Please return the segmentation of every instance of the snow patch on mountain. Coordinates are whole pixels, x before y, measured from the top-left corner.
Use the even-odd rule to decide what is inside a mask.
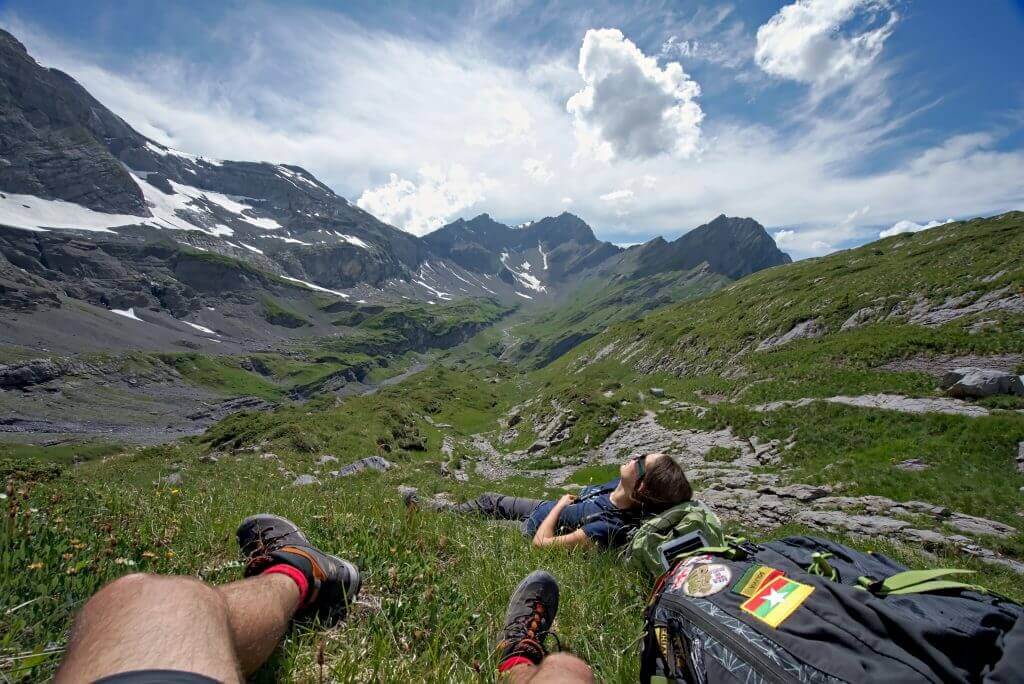
[[[110,309],[111,313],[140,322],[145,322],[136,315],[133,308],[129,308],[124,310],[116,309]]]
[[[203,157],[152,143],[151,141],[146,141],[146,148],[152,152],[161,156],[174,156],[194,162],[202,162],[212,166],[223,166],[222,160]]]
[[[59,229],[76,229],[97,232],[111,232],[112,227],[142,223],[147,219],[137,216],[104,213],[92,210],[77,204],[60,200],[49,200],[30,195],[0,193],[0,225],[44,233],[48,228]]]
[[[204,326],[187,321],[181,320],[181,322],[201,332],[217,336],[219,334],[214,331]]]
[[[333,233],[345,242],[364,249],[369,249],[370,245],[356,236],[343,234],[336,231]]]
[[[312,243],[305,242],[301,240],[290,237],[285,236],[268,234],[267,235],[258,236],[265,239],[278,239],[290,244],[298,244],[306,246],[311,246]]]
[[[528,262],[524,262],[522,271],[518,271],[508,264],[509,254],[506,250],[501,253],[501,262],[522,286],[537,292],[546,292],[547,288],[543,285],[539,279],[528,272],[530,265]]]
[[[538,250],[543,260],[543,270],[548,270],[548,254],[544,251],[542,243],[538,242]]]
[[[343,298],[348,299],[349,295],[341,292],[328,289],[310,282],[287,276],[280,276],[284,279],[289,281],[306,287],[312,290],[338,296]]]

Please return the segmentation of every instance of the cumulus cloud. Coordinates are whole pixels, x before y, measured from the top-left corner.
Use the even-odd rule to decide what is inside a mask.
[[[546,184],[554,178],[554,173],[548,167],[546,161],[533,158],[527,158],[523,160],[522,167],[524,172],[539,183]]]
[[[790,246],[795,242],[796,232],[792,230],[785,229],[777,231],[772,235],[777,245],[781,248]]]
[[[817,85],[844,83],[856,78],[879,56],[898,19],[898,14],[891,8],[889,0],[798,0],[781,9],[758,29],[755,61],[762,70],[774,76]]]
[[[629,189],[621,189],[601,195],[600,199],[607,202],[627,202],[635,199],[635,193]]]
[[[932,220],[924,224],[920,224],[907,220],[898,221],[889,228],[879,233],[879,238],[884,238],[906,233],[913,233],[929,229],[954,222],[953,218],[948,218],[944,221]]]
[[[649,158],[668,153],[685,159],[697,152],[703,111],[696,100],[700,93],[700,86],[686,74],[678,62],[671,62],[660,68],[656,59],[647,56],[618,29],[591,29],[586,32],[579,54],[578,71],[586,86],[567,100],[566,109],[573,117],[579,141],[600,159],[608,160],[614,157]]]
[[[485,190],[494,183],[484,175],[473,176],[462,166],[454,165],[445,170],[438,166],[425,166],[419,170],[419,181],[415,182],[401,178],[396,174],[392,173],[388,182],[378,187],[369,189],[361,194],[356,205],[383,220],[416,235],[424,235],[442,226],[458,212],[485,199]]]
[[[643,242],[658,234],[673,237],[722,213],[753,217],[776,232],[791,229],[794,241],[783,247],[796,258],[811,256],[816,242],[841,248],[876,238],[880,229],[906,218],[996,213],[1024,207],[1024,151],[1011,130],[979,127],[952,137],[929,127],[914,127],[914,136],[888,104],[842,111],[786,101],[785,108],[811,112],[803,119],[778,126],[720,115],[701,122],[699,160],[684,161],[673,155],[616,159],[612,165],[578,153],[576,116],[566,113],[565,102],[580,87],[578,42],[560,43],[537,62],[510,58],[492,42],[474,43],[457,35],[444,43],[361,25],[334,13],[253,4],[227,14],[214,28],[225,35],[249,37],[197,60],[191,52],[145,52],[128,62],[107,62],[101,51],[77,51],[73,44],[10,21],[0,9],[0,22],[21,39],[42,64],[65,70],[137,130],[177,149],[216,158],[278,161],[302,165],[343,196],[359,199],[390,222],[422,232],[439,223],[485,211],[515,224],[570,209],[590,223],[601,238],[619,242]],[[527,159],[540,159],[554,177],[544,185],[523,169]],[[636,194],[628,204],[601,199],[612,191],[629,189]],[[880,167],[871,155],[888,142],[895,153]],[[446,182],[422,178],[420,170],[437,166]],[[453,180],[451,166],[462,167],[465,176]],[[505,117],[501,103],[511,103],[516,112]],[[747,92],[733,80],[724,80],[724,86]],[[687,39],[701,36],[688,28]],[[645,176],[658,179],[650,188]]]

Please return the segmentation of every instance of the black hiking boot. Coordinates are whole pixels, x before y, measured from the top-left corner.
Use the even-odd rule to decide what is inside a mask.
[[[559,597],[559,587],[556,579],[546,571],[538,570],[527,576],[518,586],[510,598],[506,614],[502,641],[497,645],[501,652],[500,663],[515,657],[525,657],[537,666],[547,653],[543,643],[548,634],[557,612]]]
[[[303,618],[315,616],[331,624],[343,618],[349,605],[354,601],[361,587],[361,576],[357,567],[350,562],[325,553],[314,547],[296,525],[283,517],[258,513],[243,520],[236,533],[245,562],[245,577],[257,575],[273,565],[285,564],[301,571],[308,582],[309,589],[297,616]]]

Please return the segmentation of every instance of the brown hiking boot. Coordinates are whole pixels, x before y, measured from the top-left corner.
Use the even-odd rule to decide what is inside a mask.
[[[361,576],[357,567],[350,562],[325,553],[314,547],[296,525],[283,517],[266,514],[259,514],[243,519],[236,534],[245,562],[245,577],[257,575],[273,565],[284,564],[297,569],[306,577],[309,589],[297,617],[315,616],[331,624],[344,617],[347,608],[355,599],[361,587]]]
[[[538,570],[527,576],[518,586],[510,598],[506,614],[502,640],[497,646],[502,652],[501,663],[513,657],[525,657],[536,665],[540,663],[547,653],[543,643],[549,632],[557,612],[559,599],[559,587],[556,579],[546,571]]]

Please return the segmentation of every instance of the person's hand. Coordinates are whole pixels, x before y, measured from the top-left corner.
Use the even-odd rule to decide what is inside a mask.
[[[560,497],[556,505],[560,508],[563,508],[575,502],[576,496],[572,494],[566,494]]]

